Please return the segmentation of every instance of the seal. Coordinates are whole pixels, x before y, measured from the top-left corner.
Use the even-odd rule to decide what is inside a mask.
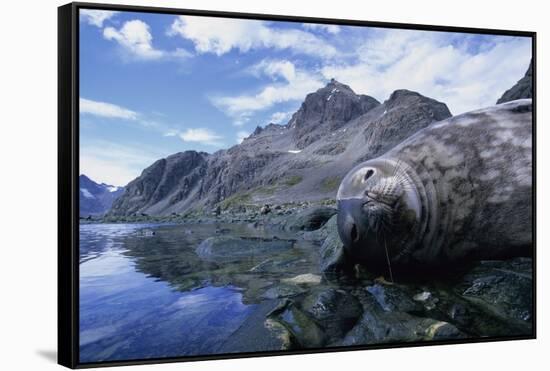
[[[532,103],[530,99],[522,99],[459,115],[433,124],[419,131],[380,157],[358,164],[344,177],[337,192],[338,212],[337,222],[339,237],[343,241],[345,257],[377,270],[389,269],[390,277],[392,267],[435,266],[482,259],[497,259],[532,255],[533,222],[532,163]]]

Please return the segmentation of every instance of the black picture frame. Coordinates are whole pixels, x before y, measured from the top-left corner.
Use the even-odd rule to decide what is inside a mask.
[[[536,126],[536,73],[537,69],[536,48],[536,32],[480,28],[472,28],[384,22],[277,15],[198,10],[75,2],[58,7],[58,320],[58,363],[69,368],[81,368],[209,360],[343,351],[472,343],[512,340],[536,339],[537,318],[536,309]],[[487,337],[462,340],[437,340],[426,342],[389,343],[373,345],[305,349],[301,350],[256,352],[120,361],[112,361],[96,363],[79,363],[79,356],[79,211],[78,183],[79,173],[79,38],[78,15],[80,9],[93,9],[217,17],[260,20],[377,27],[383,28],[436,31],[528,37],[532,39],[533,117],[533,250],[533,333],[525,336],[495,337]]]

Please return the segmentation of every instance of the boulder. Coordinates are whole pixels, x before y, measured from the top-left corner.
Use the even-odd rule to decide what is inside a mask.
[[[329,219],[337,213],[337,209],[325,206],[318,206],[314,207],[311,207],[301,211],[289,217],[286,222],[285,229],[292,231],[312,231],[317,230],[323,226]]]
[[[313,291],[304,298],[301,304],[301,308],[313,318],[322,329],[327,338],[336,340],[342,338],[355,324],[361,316],[363,310],[361,304],[356,297],[345,291],[332,288],[320,288]]]
[[[325,277],[331,279],[350,271],[352,267],[352,263],[346,259],[344,248],[337,231],[337,217],[335,214],[326,224],[324,228],[326,232],[326,237],[320,249],[320,269]]]
[[[289,345],[288,348],[292,349],[309,348],[315,348],[322,347],[326,342],[326,337],[319,325],[307,314],[295,305],[294,301],[288,299],[284,299],[279,306],[269,313],[267,318],[272,327],[279,328],[277,330],[286,332],[285,336],[288,340]]]
[[[532,328],[533,315],[532,311],[533,303],[533,291],[532,258],[517,258],[506,261],[482,261],[466,274],[458,285],[454,288],[455,292],[472,304],[479,307],[484,311],[492,314],[509,323],[523,327],[529,332]]]

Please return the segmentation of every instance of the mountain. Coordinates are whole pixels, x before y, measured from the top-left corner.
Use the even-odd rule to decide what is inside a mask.
[[[85,175],[83,173],[79,178],[79,195],[80,217],[86,217],[92,215],[103,215],[109,210],[113,202],[124,193],[124,187],[117,187],[103,183],[99,184],[95,182]]]
[[[293,115],[289,123],[290,127],[293,129],[293,136],[297,147],[301,149],[307,147],[308,145],[331,132],[335,131],[351,120],[362,115],[380,104],[376,99],[366,95],[358,95],[348,86],[340,83],[333,79],[325,87],[313,93],[308,94],[298,111]]]
[[[204,167],[208,154],[194,151],[187,151],[182,153],[178,153],[157,161],[143,171],[141,176],[130,182],[126,187],[126,193],[112,205],[111,214],[130,214],[137,213],[160,214],[172,205],[178,204],[179,208],[186,208],[195,198],[197,186],[204,175]]]
[[[166,215],[194,210],[211,210],[219,206],[223,209],[237,209],[251,205],[273,204],[333,199],[341,179],[354,164],[379,155],[415,132],[433,122],[448,118],[451,114],[445,104],[411,91],[397,90],[382,104],[370,96],[356,94],[350,87],[332,79],[326,86],[306,96],[304,102],[286,125],[270,124],[258,128],[239,145],[210,154],[188,151],[176,154],[157,161],[149,167],[136,179],[127,185],[125,194],[115,201],[109,214],[115,216],[139,214]]]
[[[528,98],[532,98],[532,91],[533,93],[532,84],[532,60],[525,75],[511,88],[504,93],[501,98],[497,99],[497,104],[503,103],[519,99]]]

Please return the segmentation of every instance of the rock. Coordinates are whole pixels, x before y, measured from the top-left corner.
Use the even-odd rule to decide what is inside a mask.
[[[363,310],[360,302],[352,295],[342,290],[337,290],[332,288],[324,289],[314,290],[305,297],[300,307],[314,319],[319,324],[327,338],[336,340],[342,338],[355,324],[361,316]]]
[[[293,130],[293,136],[299,149],[304,148],[315,141],[331,132],[335,131],[345,123],[367,112],[380,104],[377,100],[369,96],[355,94],[351,88],[332,79],[329,84],[313,93],[307,95],[299,110],[292,116],[289,122],[289,128]]]
[[[219,205],[217,205],[214,210],[213,213],[215,216],[219,216],[221,213],[221,206]]]
[[[263,206],[262,207],[260,210],[260,214],[263,215],[267,214],[272,211],[271,210],[270,205],[267,204]]]
[[[94,216],[102,216],[110,209],[114,201],[124,193],[124,187],[116,187],[102,183],[100,184],[95,182],[82,173],[79,177],[79,216],[88,218],[86,220],[92,220]]]
[[[316,322],[310,317],[296,306],[293,301],[286,299],[267,316],[273,327],[274,322],[280,326],[279,329],[283,329],[287,331],[287,336],[290,349],[309,348],[315,348],[323,346],[326,342],[326,338],[322,330]]]
[[[517,258],[506,261],[482,261],[464,276],[460,284],[455,287],[455,292],[471,303],[504,320],[524,327],[529,331],[532,327],[533,286],[532,277],[532,258]]]
[[[351,262],[346,259],[345,252],[343,245],[338,234],[336,221],[338,216],[334,215],[326,224],[326,237],[320,249],[320,269],[325,277],[331,279],[337,277],[350,271],[352,267]]]
[[[533,89],[532,86],[532,61],[531,61],[525,75],[511,88],[504,93],[497,101],[496,103],[499,104],[514,100],[528,98],[532,98]]]
[[[415,295],[414,295],[412,299],[423,304],[425,309],[430,310],[434,309],[439,301],[439,299],[438,298],[433,296],[431,292],[425,291],[422,292]]]
[[[456,328],[456,327],[449,323],[440,321],[430,324],[427,329],[424,330],[424,336],[423,340],[443,340],[458,339],[462,339],[466,337],[466,335]]]
[[[395,285],[384,285],[378,283],[366,287],[366,289],[375,299],[381,308],[385,311],[394,311],[413,313],[423,311],[423,306],[419,303],[415,302],[409,295],[409,293],[405,292],[402,287]]]
[[[274,241],[250,238],[242,238],[231,236],[216,236],[210,237],[205,240],[197,247],[196,252],[201,259],[209,261],[217,261],[221,262],[239,260],[255,256],[267,255],[293,248],[294,241],[290,240],[278,240]]]
[[[306,273],[306,274],[297,275],[297,276],[290,278],[283,279],[282,282],[286,283],[290,283],[300,285],[316,285],[320,283],[321,281],[321,276],[310,273]]]
[[[113,203],[112,207],[108,214],[111,215],[126,215],[144,210],[149,206],[157,203],[163,200],[170,198],[170,203],[174,203],[185,199],[190,193],[192,189],[200,180],[200,170],[205,163],[208,154],[202,152],[190,151],[178,153],[157,161],[143,171],[141,175],[127,185],[125,193]],[[153,214],[158,214],[153,208]]]
[[[312,231],[320,228],[333,216],[337,213],[337,209],[325,206],[318,206],[316,207],[311,207],[303,210],[288,218],[285,225],[285,229],[292,231]]]
[[[123,216],[144,212],[151,216],[167,216],[173,213],[182,214],[192,210],[200,213],[204,210],[210,210],[219,205],[222,211],[245,213],[241,208],[258,210],[266,202],[285,205],[305,201],[317,203],[334,198],[339,181],[352,165],[393,146],[422,127],[446,115],[450,115],[445,105],[413,92],[398,90],[382,105],[372,97],[356,94],[349,86],[331,80],[326,86],[306,96],[300,108],[286,125],[270,124],[256,130],[238,145],[209,154],[203,152],[189,151],[178,153],[155,162],[144,170],[140,176],[128,184],[126,191],[113,205],[108,215]]]
[[[426,302],[427,300],[431,299],[432,295],[430,292],[424,291],[420,293],[415,295],[413,298],[413,300],[422,302]]]
[[[306,290],[296,285],[279,284],[275,286],[268,289],[265,293],[261,295],[262,298],[267,299],[276,299],[293,297],[302,294],[306,292]]]
[[[321,155],[333,155],[331,156],[337,155],[343,153],[346,149],[347,148],[346,143],[343,143],[339,141],[337,142],[329,142],[329,143],[314,151],[314,154]]]
[[[399,343],[415,341],[459,339],[466,338],[465,334],[449,323],[430,318],[424,318],[412,315],[406,312],[394,311],[386,311],[381,307],[374,296],[367,296],[363,302],[363,307],[364,311],[362,317],[341,342],[340,345],[358,345],[392,343]]]

